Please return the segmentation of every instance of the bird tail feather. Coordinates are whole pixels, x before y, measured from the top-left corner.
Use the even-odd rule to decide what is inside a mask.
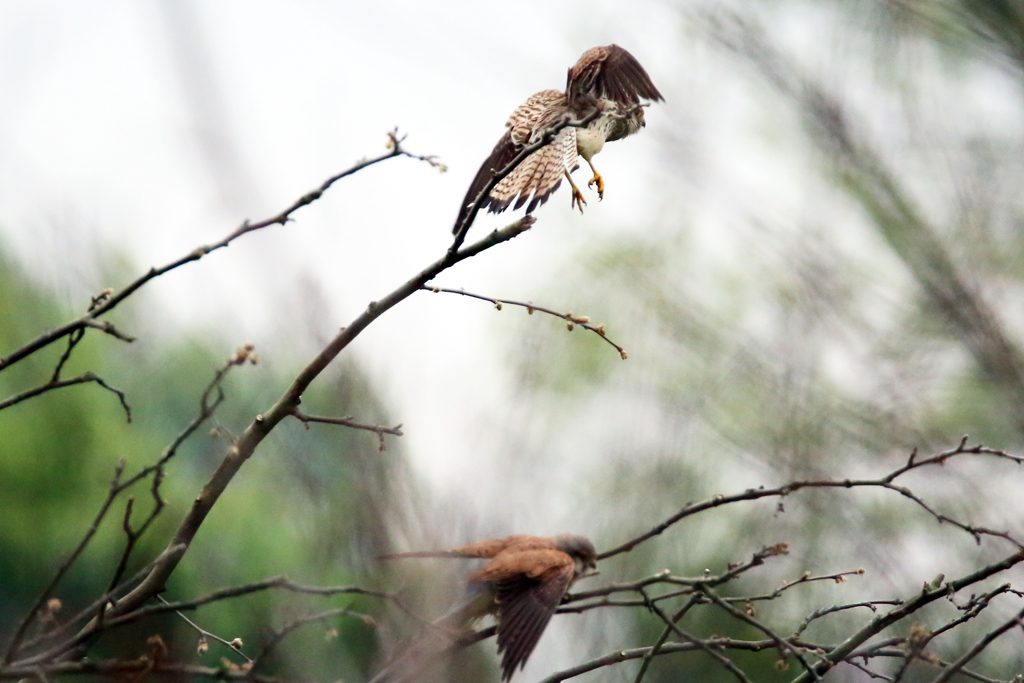
[[[446,550],[429,550],[427,551],[414,551],[386,554],[378,555],[377,560],[384,560],[407,559],[416,558],[454,558],[463,557],[465,556],[457,552]]]

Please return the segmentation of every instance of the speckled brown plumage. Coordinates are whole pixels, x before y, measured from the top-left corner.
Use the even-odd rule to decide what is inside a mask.
[[[570,106],[575,106],[587,98],[609,99],[621,104],[637,104],[642,99],[660,102],[664,99],[638,61],[626,50],[614,44],[606,46],[594,47],[584,52],[574,66],[569,69],[567,78],[566,93]]]
[[[637,106],[641,100],[664,100],[639,62],[626,50],[615,44],[588,49],[569,70],[565,91],[543,90],[531,96],[513,112],[506,123],[507,130],[476,174],[461,205],[453,231],[457,232],[481,208],[497,214],[513,204],[517,210],[525,205],[528,214],[545,202],[560,185],[563,176],[572,184],[574,206],[578,201],[581,213],[584,199],[569,175],[578,168],[581,155],[595,172],[590,184],[597,184],[599,195],[603,197],[604,183],[591,162],[591,157],[599,152],[605,141],[613,141],[634,133],[645,125],[643,110]],[[552,142],[526,157],[474,207],[474,202],[495,175],[510,163],[524,147],[538,140],[543,133],[564,120],[579,120],[593,114],[596,108],[601,112],[584,128],[567,127],[560,130]]]
[[[581,575],[595,567],[596,551],[590,541],[582,536],[566,534],[552,537],[517,535],[470,544],[446,550],[410,552],[384,556],[391,559],[417,557],[461,557],[487,559],[488,564],[467,576],[468,600],[444,618],[446,625],[452,620],[470,621],[490,612],[496,615],[498,652],[502,654],[501,669],[503,681],[508,681],[518,669],[523,667],[569,587]]]

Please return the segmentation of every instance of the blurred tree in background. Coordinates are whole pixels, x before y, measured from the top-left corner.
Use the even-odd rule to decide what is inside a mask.
[[[924,455],[954,447],[963,435],[1019,453],[1024,441],[1024,154],[1024,6],[1011,0],[886,0],[816,3],[793,0],[779,3],[664,3],[678,30],[678,44],[662,46],[679,70],[656,79],[670,102],[686,102],[686,115],[661,126],[653,109],[645,136],[658,136],[661,160],[631,172],[658,191],[659,201],[565,256],[539,295],[600,319],[631,354],[625,364],[595,335],[501,313],[491,352],[508,360],[515,382],[500,415],[463,405],[465,426],[450,437],[481,445],[490,473],[463,498],[428,497],[406,465],[434,454],[408,452],[391,437],[381,453],[374,434],[284,420],[215,507],[161,596],[173,602],[281,574],[301,584],[402,592],[402,605],[356,594],[323,597],[262,592],[185,614],[220,637],[245,636],[247,652],[258,651],[286,622],[334,606],[340,613],[295,632],[258,673],[321,680],[362,680],[423,626],[407,614],[439,615],[458,591],[462,565],[379,567],[374,558],[387,550],[524,531],[513,524],[579,518],[600,550],[640,535],[690,502],[793,481],[879,477],[901,466],[915,447]],[[92,384],[62,389],[0,411],[0,641],[6,643],[62,557],[78,542],[103,499],[119,458],[133,471],[152,463],[197,412],[202,390],[243,339],[221,346],[225,330],[166,330],[128,346],[91,330],[68,364],[68,373],[91,370],[126,393],[133,419],[128,424],[116,396]],[[988,537],[978,541],[892,491],[827,489],[728,505],[683,520],[649,542],[604,560],[599,576],[573,591],[651,576],[665,567],[694,581],[723,574],[776,543],[789,546],[720,588],[725,597],[766,595],[805,574],[827,577],[761,602],[738,600],[740,610],[788,635],[816,610],[863,600],[901,600],[1004,558],[1005,546]],[[168,508],[140,542],[129,575],[157,556],[242,426],[275,401],[305,357],[299,353],[233,369],[223,385],[227,400],[168,465],[162,492]],[[944,516],[997,530],[1019,531],[1020,474],[1003,462],[977,458],[912,472],[903,481]],[[666,621],[635,595],[632,603],[557,617],[540,645],[560,649],[576,662],[656,643]],[[75,313],[13,261],[0,264],[0,354]],[[104,633],[88,653],[93,659],[141,657],[159,632],[171,658],[245,674],[222,664],[223,646],[197,652],[198,632],[175,614]],[[67,610],[77,610],[105,591],[124,543],[122,498],[55,594]],[[401,421],[350,356],[303,397],[303,406],[324,406],[383,424]],[[890,660],[866,662],[878,675],[910,682],[937,680],[940,670],[910,656],[915,638],[966,611],[940,600],[880,634],[892,639]],[[744,680],[706,649],[652,658],[646,682]],[[944,633],[929,650],[952,662],[1021,609],[1013,592],[985,605],[985,618]],[[679,623],[700,639],[768,640],[763,630],[713,605],[701,602]],[[973,659],[974,680],[1009,681],[1024,671],[1019,627]],[[752,681],[802,681],[801,664],[769,647],[727,653]],[[60,343],[0,373],[0,401],[49,376],[64,346]],[[839,643],[886,607],[876,605],[815,621],[806,634],[816,642]],[[490,649],[466,649],[438,680],[489,680]],[[637,681],[636,662],[598,668],[580,680]],[[850,664],[825,673],[827,680],[866,681],[873,675]],[[131,491],[140,520],[153,503],[144,481]],[[1016,566],[975,590],[1022,583]],[[140,311],[125,307],[117,326],[130,331]],[[340,325],[336,311],[313,310],[308,316]],[[313,326],[287,333],[325,344]]]
[[[913,449],[942,449],[966,435],[1017,449],[1024,440],[1024,201],[1024,126],[1024,4],[1013,2],[881,1],[862,3],[730,3],[734,9],[678,9],[683,54],[680,80],[668,100],[686,99],[694,117],[673,132],[660,131],[667,167],[645,177],[668,195],[655,220],[631,225],[564,261],[547,293],[575,291],[574,309],[600,317],[631,352],[628,369],[612,363],[601,343],[534,326],[509,349],[519,357],[519,404],[552,416],[549,423],[535,423],[506,449],[502,460],[529,469],[516,454],[542,451],[545,458],[573,458],[573,433],[594,428],[603,447],[586,453],[587,516],[597,521],[601,543],[612,543],[676,509],[683,501],[801,478],[857,476],[886,469]],[[791,560],[772,578],[780,582],[806,571],[867,568],[858,585],[807,591],[772,606],[789,624],[815,607],[866,592],[902,591],[1002,551],[956,537],[894,496],[825,492],[787,502],[782,514],[770,502],[690,521],[659,542],[616,559],[611,574],[636,575],[662,565],[694,574],[742,559],[764,542],[789,541]],[[922,478],[945,510],[999,528],[1019,528],[1019,481],[986,462]],[[799,179],[799,187],[782,189],[786,213],[764,214],[758,197],[773,192],[731,169],[755,160],[779,164],[779,176]],[[735,680],[709,657],[702,666],[667,657],[653,664],[646,681]],[[612,628],[604,649],[652,642],[663,627],[657,617],[637,611],[632,634]],[[988,670],[1001,680],[1024,668],[1019,636],[992,652]],[[772,670],[772,655],[749,655],[755,680],[791,680],[793,673]],[[748,128],[724,146],[712,132],[721,116]],[[710,611],[697,630],[706,634],[727,631],[721,612]],[[975,635],[950,634],[949,652],[965,646]],[[836,680],[868,680],[864,673],[835,671]],[[721,243],[745,245],[738,260]],[[912,672],[905,680],[931,680],[931,672]],[[834,636],[858,621],[838,619]],[[698,73],[707,63],[720,63],[712,75]],[[824,61],[821,42],[834,42]]]
[[[2,521],[0,530],[0,639],[5,643],[41,588],[41,577],[49,577],[82,536],[103,499],[118,460],[124,458],[129,473],[150,464],[197,413],[200,394],[232,349],[215,347],[199,330],[183,335],[169,334],[123,346],[101,335],[87,337],[69,363],[69,372],[90,368],[127,394],[133,417],[128,424],[116,397],[90,384],[53,391],[0,412],[0,442]],[[177,600],[282,574],[304,584],[339,585],[367,579],[367,562],[386,547],[385,519],[397,520],[401,507],[388,501],[409,499],[407,472],[398,442],[379,453],[375,435],[326,426],[306,429],[299,423],[284,426],[268,445],[266,458],[256,459],[207,522],[209,531],[196,540],[194,560],[183,563],[167,586],[166,599]],[[161,489],[168,508],[142,540],[129,574],[158,552],[200,486],[208,478],[239,420],[258,412],[284,382],[280,362],[261,362],[241,369],[225,383],[226,404],[171,460]],[[371,624],[356,616],[339,616],[315,632],[297,633],[291,647],[277,651],[271,665],[320,677],[362,677],[370,662],[376,636]],[[11,262],[0,267],[0,319],[10,322],[0,329],[0,346],[10,350],[68,314]],[[104,592],[124,544],[122,499],[55,596],[65,605],[60,619]],[[195,619],[212,632],[263,639],[314,603],[299,596],[283,608],[278,597],[264,592],[240,604],[205,610]],[[176,657],[193,659],[200,636],[178,617],[162,615],[144,629],[120,629],[102,638],[93,657],[144,654],[146,637],[160,632]],[[308,400],[384,414],[364,378],[352,364],[343,363],[343,375],[311,392]],[[0,393],[6,398],[49,375],[62,349],[55,346],[0,374]],[[147,481],[131,489],[140,521],[151,504]],[[358,613],[375,609],[362,599],[343,596],[334,600]],[[214,644],[200,660],[216,665],[226,653]],[[131,328],[133,315],[119,323]]]

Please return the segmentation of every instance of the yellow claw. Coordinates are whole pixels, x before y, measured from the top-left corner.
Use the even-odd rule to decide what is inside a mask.
[[[593,187],[596,185],[598,194],[599,196],[599,200],[603,200],[604,189],[605,185],[602,176],[595,171],[593,176],[588,182],[588,187]]]
[[[572,201],[571,206],[574,208],[578,208],[582,216],[583,213],[583,206],[586,205],[586,201],[578,187],[572,186]]]

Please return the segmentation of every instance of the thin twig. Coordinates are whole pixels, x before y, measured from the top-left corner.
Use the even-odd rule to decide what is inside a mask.
[[[64,634],[79,622],[88,617],[95,614],[98,609],[116,599],[119,594],[142,579],[147,572],[166,555],[183,551],[185,547],[173,547],[167,549],[160,555],[141,567],[135,574],[97,598],[91,603],[53,629],[26,640],[21,645],[21,649],[28,649],[45,642],[52,641]]]
[[[898,607],[882,615],[876,617],[841,643],[824,654],[823,661],[816,665],[814,673],[821,674],[845,659],[871,637],[930,603],[997,574],[1024,561],[1024,551],[1019,551],[998,562],[983,567],[972,573],[961,578],[933,588],[926,587],[916,596],[905,601]],[[805,672],[794,679],[793,683],[807,683],[812,674]]]
[[[733,650],[753,652],[761,652],[776,645],[772,639],[749,641],[718,637],[710,637],[699,644],[688,642],[665,642],[657,651],[655,656],[686,652],[703,652],[706,646],[716,650]],[[622,649],[552,674],[540,683],[556,683],[583,675],[592,671],[630,660],[641,659],[653,652],[654,647],[642,647],[630,649]]]
[[[1008,533],[962,523],[937,511],[907,487],[895,484],[894,480],[910,471],[930,466],[942,465],[951,458],[972,454],[990,456],[1020,464],[1024,458],[980,445],[967,447],[965,438],[957,447],[922,460],[914,460],[878,479],[840,479],[794,481],[778,487],[750,489],[738,494],[720,495],[698,503],[688,504],[664,521],[636,537],[598,555],[598,559],[603,559],[632,550],[636,546],[657,536],[681,520],[699,513],[734,503],[772,497],[784,497],[803,489],[832,489],[877,488],[890,490],[910,500],[937,520],[954,526],[968,533],[978,542],[984,535],[1003,539],[1024,550],[1024,545]]]
[[[226,247],[239,237],[270,226],[286,224],[298,210],[316,201],[339,180],[386,160],[402,156],[425,162],[437,168],[444,169],[434,156],[417,155],[407,151],[401,145],[405,138],[399,135],[396,129],[388,133],[388,151],[376,157],[359,161],[347,169],[327,179],[318,187],[302,196],[276,215],[254,222],[246,221],[219,241],[197,247],[183,256],[162,266],[152,268],[118,291],[112,292],[100,303],[85,314],[38,336],[6,356],[0,359],[0,372],[76,330],[92,326],[92,322],[106,314],[150,281],[182,266],[198,260],[211,253]],[[99,328],[111,335],[117,331],[111,326]]]
[[[112,386],[96,374],[90,371],[72,378],[57,380],[52,379],[46,383],[0,401],[0,411],[27,400],[48,392],[71,386],[88,383],[95,383],[113,394],[117,397],[122,408],[125,413],[127,422],[132,421],[131,410],[124,392]]]
[[[77,330],[73,333],[68,335],[66,347],[62,354],[59,358],[50,379],[50,383],[55,383],[60,381],[63,368],[70,358],[75,348],[84,336],[84,330]]]
[[[375,625],[373,618],[366,614],[353,611],[347,607],[339,607],[301,616],[294,619],[278,630],[269,638],[260,651],[251,661],[254,666],[265,661],[270,654],[280,643],[286,637],[295,630],[306,625],[323,621],[339,616],[353,616],[368,625]]]
[[[569,593],[562,604],[569,604],[623,592],[635,592],[646,587],[659,584],[665,584],[688,587],[684,590],[672,593],[668,596],[658,596],[652,599],[658,601],[666,597],[692,594],[697,587],[702,586],[714,587],[729,582],[753,568],[761,565],[769,558],[786,554],[789,547],[782,542],[770,546],[766,546],[754,553],[749,560],[741,563],[730,564],[725,572],[717,575],[708,574],[701,577],[684,577],[676,576],[666,569],[648,577],[633,581],[613,583],[586,591]],[[799,584],[828,579],[835,580],[837,576],[844,576],[855,572],[818,576],[802,575],[801,578],[788,582],[775,591],[775,596]],[[739,598],[722,598],[731,601],[751,601],[772,599],[768,596],[751,596]]]
[[[9,663],[16,653],[29,627],[43,605],[91,540],[118,495],[146,477],[159,474],[164,466],[176,453],[179,446],[198,429],[201,424],[212,415],[224,398],[221,383],[230,369],[251,359],[252,345],[246,345],[237,350],[217,372],[201,394],[199,414],[176,437],[154,464],[147,466],[126,480],[122,479],[125,464],[123,460],[118,463],[107,495],[92,523],[73,552],[61,565],[55,575],[40,594],[33,606],[21,621],[4,654],[3,663]],[[159,557],[162,562],[176,561],[187,545],[171,543]],[[135,543],[127,544],[115,573],[115,579],[122,574]],[[155,501],[160,501],[159,508],[163,507],[158,491],[159,482],[155,476],[153,492]],[[113,579],[107,592],[111,593],[117,581]],[[181,549],[175,552],[167,552],[173,548]],[[102,610],[106,600],[97,608]]]
[[[543,306],[536,305],[531,302],[524,302],[507,299],[500,299],[479,294],[471,293],[464,290],[425,285],[420,289],[436,293],[450,293],[490,302],[499,310],[505,305],[515,306],[523,308],[531,315],[536,311],[564,320],[569,331],[578,326],[594,333],[617,350],[621,359],[626,360],[629,356],[625,349],[608,337],[603,324],[592,325],[588,316],[576,315],[570,312],[562,313]]]
[[[111,323],[107,321],[89,319],[84,322],[83,326],[101,331],[121,341],[128,343],[134,342],[136,338],[122,332]]]
[[[799,647],[789,640],[776,632],[770,627],[746,612],[738,609],[728,602],[724,600],[709,588],[700,587],[701,593],[713,603],[737,619],[761,631],[775,642],[780,655],[784,660],[788,653],[796,658],[815,681],[822,680],[815,666],[808,661]]]
[[[952,663],[933,679],[932,683],[945,683],[956,673],[962,671],[963,667],[986,648],[993,641],[1008,630],[1021,625],[1024,618],[1024,610],[1020,610],[1015,616],[998,627],[987,633],[969,650]]]
[[[304,423],[308,430],[309,423],[319,423],[343,426],[359,430],[369,431],[376,434],[378,441],[378,450],[382,452],[385,450],[385,435],[389,435],[399,437],[403,436],[401,423],[391,427],[358,422],[352,416],[340,417],[316,416],[305,414],[297,408],[292,411],[292,416]]]
[[[58,570],[41,592],[32,606],[19,623],[4,653],[3,664],[9,664],[17,652],[20,644],[25,636],[29,627],[52,594],[54,590],[87,546],[95,534],[120,490],[121,479],[124,471],[125,462],[122,458],[115,467],[114,475],[109,486],[107,495],[82,538],[69,556],[59,565]]]
[[[660,654],[663,648],[672,632],[670,628],[666,627],[655,642],[642,656],[642,660],[636,676],[633,683],[641,683],[654,657]],[[672,623],[677,623],[695,606],[700,602],[697,595],[691,595],[689,599],[672,615],[671,619]]]
[[[525,216],[502,229],[494,231],[480,240],[453,253],[449,252],[414,276],[382,299],[370,303],[366,310],[341,331],[297,376],[290,386],[269,410],[257,415],[235,442],[229,447],[219,466],[198,496],[181,522],[169,545],[189,545],[208,514],[237,472],[271,430],[297,407],[305,390],[335,358],[344,349],[369,325],[385,312],[410,296],[424,284],[452,266],[499,244],[515,238],[531,227],[536,220],[531,216]],[[120,614],[130,613],[160,591],[180,560],[179,555],[156,565],[147,577],[131,592],[121,599],[114,611]]]
[[[835,605],[815,610],[802,621],[794,632],[793,637],[799,637],[807,628],[814,621],[828,615],[844,611],[860,608],[865,608],[869,609],[873,612],[877,612],[878,607],[882,605],[894,606],[902,603],[902,601],[894,599],[888,600],[871,600],[839,605]]]
[[[71,638],[50,648],[43,652],[15,662],[12,666],[19,667],[32,664],[43,664],[86,641],[101,630],[111,629],[139,621],[154,615],[175,611],[189,611],[204,605],[269,590],[281,590],[295,593],[324,596],[347,594],[360,595],[388,600],[406,614],[420,621],[425,621],[408,608],[397,594],[354,586],[314,586],[296,583],[283,575],[246,584],[221,589],[191,600],[144,606],[125,612],[121,611],[127,599],[120,600],[117,605],[107,610],[102,623],[95,619]]]
[[[175,680],[198,678],[220,681],[227,680],[250,681],[254,683],[294,683],[290,680],[271,676],[255,675],[244,667],[207,666],[153,659],[147,655],[131,659],[95,660],[84,658],[73,661],[56,662],[35,666],[18,666],[0,671],[0,679],[20,679],[37,678],[41,675],[54,677],[71,676],[104,676],[115,679],[139,680],[139,676],[168,678]]]
[[[736,664],[706,643],[702,640],[684,631],[672,620],[654,603],[650,599],[641,587],[639,590],[651,612],[657,615],[667,627],[672,630],[683,641],[695,644],[702,649],[737,678],[740,683],[751,683],[750,679],[744,673]]]
[[[997,596],[1012,591],[1010,584],[1004,584],[991,591],[979,596],[972,595],[967,604],[963,606],[957,606],[961,611],[961,615],[933,631],[927,631],[922,627],[912,627],[909,637],[905,639],[907,652],[902,663],[893,676],[893,681],[901,681],[908,671],[912,662],[922,658],[922,653],[932,641],[941,635],[975,618],[990,605],[991,601]],[[933,658],[928,656],[925,661],[929,661]],[[951,595],[949,600],[953,602]]]
[[[155,471],[151,484],[150,491],[153,501],[153,506],[149,514],[143,522],[137,529],[132,526],[131,520],[134,498],[128,498],[122,523],[122,528],[126,537],[125,545],[115,570],[108,585],[107,592],[111,591],[120,581],[126,569],[131,555],[138,541],[146,532],[165,507],[165,502],[161,496],[159,491],[163,478],[164,471],[162,466]],[[102,609],[99,615],[102,619]]]
[[[254,660],[244,653],[239,645],[236,644],[237,638],[229,641],[205,629],[186,616],[179,610],[174,609],[174,613],[187,623],[191,627],[199,633],[202,638],[210,638],[222,644],[246,660],[250,664],[254,663]],[[172,604],[162,596],[158,595],[156,599],[166,606],[170,606]]]

